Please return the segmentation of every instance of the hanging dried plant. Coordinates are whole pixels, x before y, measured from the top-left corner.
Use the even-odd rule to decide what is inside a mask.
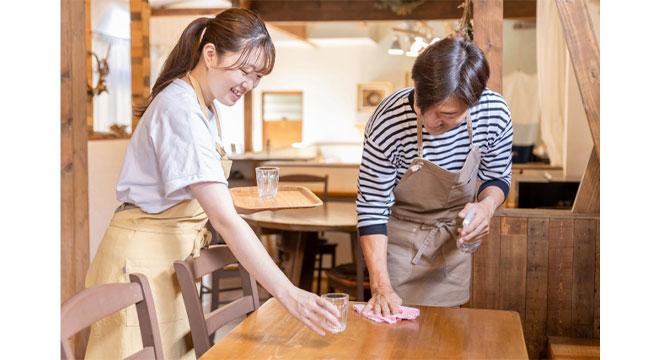
[[[454,32],[449,37],[455,38],[459,37],[473,41],[473,27],[472,0],[465,0],[462,4],[457,7],[459,8],[463,8],[463,13],[462,17],[459,21],[454,28]]]
[[[380,9],[388,8],[392,11],[398,15],[408,15],[413,12],[415,8],[424,3],[427,0],[379,0],[374,6]]]

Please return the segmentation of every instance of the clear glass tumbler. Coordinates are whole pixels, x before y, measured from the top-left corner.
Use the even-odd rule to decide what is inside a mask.
[[[336,332],[341,332],[345,330],[347,326],[348,313],[349,303],[349,295],[344,293],[328,293],[321,296],[324,299],[328,301],[336,306],[340,314],[340,327]]]
[[[267,199],[274,198],[277,194],[278,185],[279,179],[279,168],[275,167],[256,167],[256,175],[258,194],[261,199]]]

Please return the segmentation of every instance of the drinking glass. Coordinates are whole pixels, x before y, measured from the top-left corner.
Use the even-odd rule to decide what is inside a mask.
[[[330,293],[320,296],[324,299],[328,301],[336,306],[340,314],[339,321],[340,319],[340,327],[336,332],[341,332],[345,330],[347,326],[348,311],[349,305],[349,295],[344,293]]]
[[[258,194],[261,199],[265,199],[274,198],[277,194],[278,185],[279,179],[279,168],[275,167],[256,167],[256,175]]]

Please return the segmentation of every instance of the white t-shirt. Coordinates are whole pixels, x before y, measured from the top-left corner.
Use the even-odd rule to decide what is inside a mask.
[[[216,149],[217,128],[212,113],[204,114],[201,109],[192,86],[180,79],[176,79],[157,95],[141,118],[133,134],[125,155],[116,190],[118,200],[136,205],[146,212],[151,213],[161,212],[184,200],[193,199],[189,185],[201,182],[215,182],[228,184],[221,166],[221,158]]]

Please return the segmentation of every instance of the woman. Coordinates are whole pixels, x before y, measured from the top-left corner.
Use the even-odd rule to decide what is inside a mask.
[[[338,326],[338,311],[330,303],[315,295],[295,287],[273,262],[255,234],[236,212],[227,186],[228,162],[219,143],[219,116],[213,105],[214,98],[228,106],[234,105],[242,95],[256,87],[262,77],[272,71],[275,55],[274,47],[263,22],[249,10],[231,8],[212,18],[199,18],[188,25],[170,54],[154,86],[148,103],[134,132],[127,150],[117,186],[117,197],[123,204],[117,210],[107,230],[86,278],[86,287],[109,282],[127,281],[128,273],[137,272],[145,274],[150,280],[166,359],[194,358],[194,353],[185,345],[189,328],[184,305],[174,275],[173,262],[199,252],[204,243],[204,227],[207,221],[219,232],[241,264],[294,316],[320,335]],[[139,350],[142,346],[135,310],[130,308],[99,322],[92,327],[86,357],[91,358],[123,358]]]
[[[402,89],[382,101],[366,125],[363,158],[360,169],[357,205],[360,240],[369,272],[372,296],[364,310],[372,309],[378,314],[388,315],[399,312],[400,304],[456,307],[469,300],[471,254],[458,249],[457,242],[471,243],[488,235],[490,221],[496,209],[506,199],[511,179],[511,161],[512,129],[510,113],[505,102],[500,95],[486,88],[489,75],[488,63],[481,50],[469,41],[448,38],[430,45],[417,57],[412,70],[414,88]],[[464,229],[462,222],[469,212],[475,215]]]

